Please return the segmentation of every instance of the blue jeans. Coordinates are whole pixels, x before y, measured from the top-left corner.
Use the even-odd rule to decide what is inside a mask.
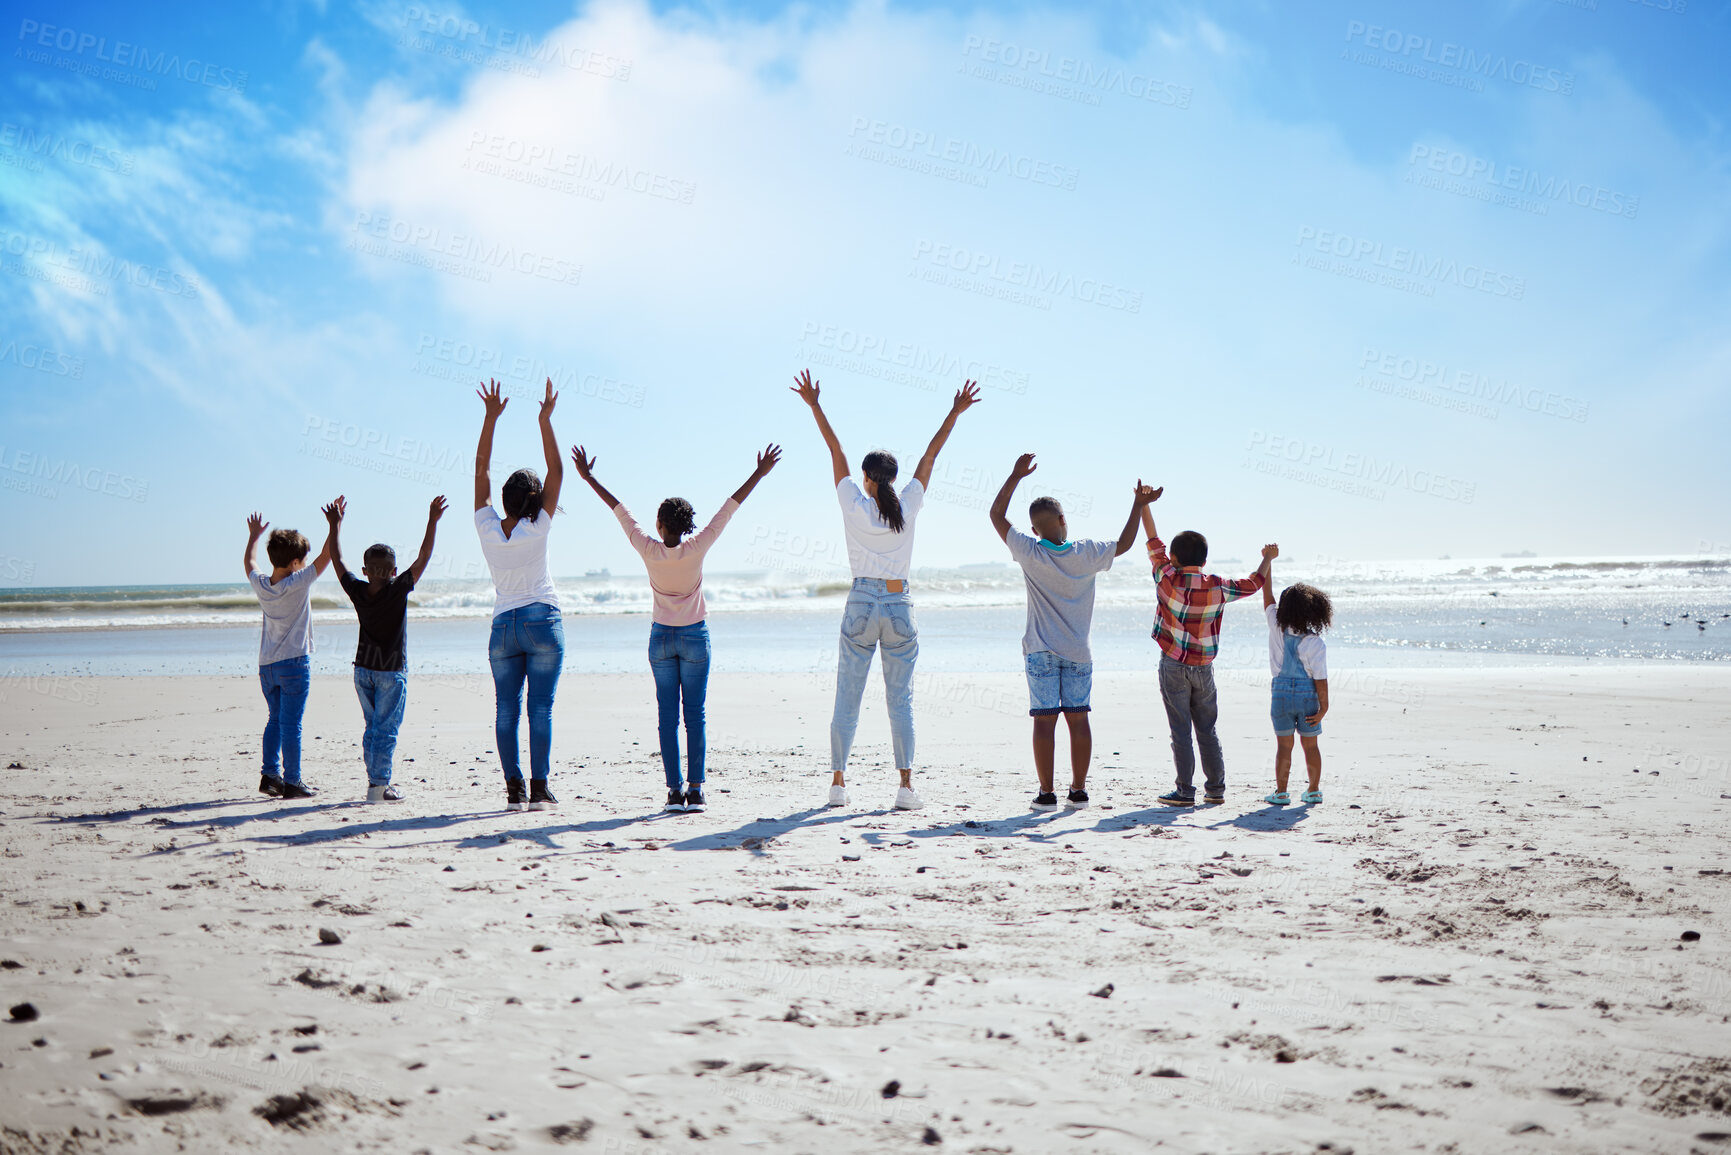
[[[302,723],[310,689],[310,656],[303,655],[261,666],[259,672],[261,687],[267,703],[268,719],[263,734],[262,770],[265,776],[283,778],[287,783],[301,782]]]
[[[555,607],[541,602],[502,613],[493,618],[489,646],[489,661],[496,689],[496,744],[506,781],[522,782],[518,746],[518,723],[523,704],[523,687],[527,681],[531,778],[544,783],[549,776],[553,705],[565,647],[561,612]]]
[[[835,702],[831,728],[832,770],[844,771],[857,728],[862,698],[874,651],[882,646],[883,673],[896,769],[912,769],[915,748],[911,682],[918,653],[918,634],[906,585],[901,593],[889,593],[882,579],[855,578],[847,600],[841,630]]]
[[[385,786],[391,782],[392,763],[399,730],[406,708],[407,677],[405,671],[378,671],[355,666],[354,681],[365,724],[362,742],[363,758],[370,786]]]
[[[1169,724],[1176,767],[1176,794],[1194,798],[1193,781],[1196,759],[1191,736],[1192,729],[1200,749],[1207,795],[1218,796],[1224,791],[1224,759],[1217,733],[1218,699],[1211,665],[1186,665],[1163,655],[1159,667],[1160,686]]]
[[[653,622],[649,637],[648,654],[656,689],[660,748],[667,786],[671,790],[683,789],[686,781],[695,787],[705,782],[705,702],[711,650],[706,622],[675,627]],[[680,768],[679,721],[682,700],[688,748],[688,772],[682,781]]]

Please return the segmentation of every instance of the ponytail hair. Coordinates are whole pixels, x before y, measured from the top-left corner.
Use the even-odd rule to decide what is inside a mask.
[[[534,470],[525,468],[516,471],[507,478],[501,489],[501,505],[506,516],[524,521],[535,522],[542,510],[543,486],[540,477]]]
[[[899,496],[893,487],[898,473],[898,463],[893,454],[880,450],[868,453],[862,463],[862,471],[865,477],[875,484],[877,506],[880,514],[893,532],[899,533],[904,530],[905,522]]]

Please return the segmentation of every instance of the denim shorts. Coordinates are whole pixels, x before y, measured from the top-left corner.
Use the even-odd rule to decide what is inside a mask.
[[[1312,724],[1305,720],[1320,708],[1313,684],[1307,678],[1302,685],[1284,685],[1278,680],[1272,685],[1271,716],[1276,736],[1289,736],[1295,732],[1303,736],[1317,736],[1321,730],[1320,723]]]
[[[1071,661],[1050,651],[1037,651],[1024,656],[1030,695],[1030,714],[1034,716],[1057,714],[1061,712],[1086,712],[1090,710],[1092,663]]]

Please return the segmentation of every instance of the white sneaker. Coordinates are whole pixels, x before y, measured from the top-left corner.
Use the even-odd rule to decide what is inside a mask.
[[[925,807],[925,801],[911,787],[903,786],[898,789],[893,808],[899,810],[916,810]]]
[[[848,805],[849,798],[846,786],[832,785],[829,792],[827,807],[840,807]]]
[[[403,800],[404,796],[394,783],[381,786],[369,785],[367,799],[367,803],[394,802]]]

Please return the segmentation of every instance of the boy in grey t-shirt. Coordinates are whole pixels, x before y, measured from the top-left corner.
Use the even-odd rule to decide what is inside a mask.
[[[1030,691],[1034,757],[1039,789],[1031,808],[1041,812],[1059,808],[1054,787],[1056,716],[1064,714],[1070,733],[1072,780],[1066,805],[1073,810],[1089,805],[1085,787],[1092,742],[1089,719],[1092,666],[1089,638],[1097,573],[1110,568],[1112,560],[1133,548],[1140,512],[1162,492],[1138,483],[1130,516],[1118,541],[1068,540],[1066,520],[1060,503],[1049,496],[1035,499],[1028,510],[1036,537],[1013,528],[1007,517],[1008,504],[1020,480],[1035,471],[1033,454],[1021,454],[990,509],[991,522],[1025,574],[1028,614],[1022,649]]]

